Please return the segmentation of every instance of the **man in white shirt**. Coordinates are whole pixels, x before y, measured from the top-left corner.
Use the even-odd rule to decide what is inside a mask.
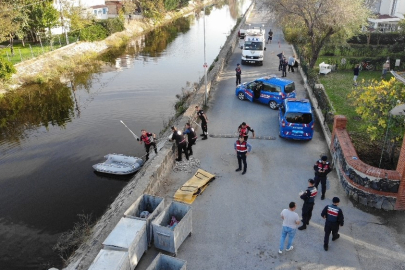
[[[282,252],[284,248],[284,243],[287,236],[288,234],[288,242],[286,251],[291,251],[293,248],[292,244],[294,239],[297,228],[297,224],[298,226],[300,224],[300,220],[299,215],[295,212],[296,206],[295,202],[290,202],[289,207],[289,209],[284,209],[281,213],[281,217],[283,220],[283,224],[280,242],[279,250],[279,254],[282,254]]]

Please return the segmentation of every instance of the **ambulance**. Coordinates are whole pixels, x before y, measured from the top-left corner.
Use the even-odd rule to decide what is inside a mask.
[[[249,64],[256,64],[263,65],[264,55],[264,51],[266,50],[265,41],[265,32],[264,27],[254,27],[246,30],[243,44],[241,47],[242,51],[241,62],[242,65]]]

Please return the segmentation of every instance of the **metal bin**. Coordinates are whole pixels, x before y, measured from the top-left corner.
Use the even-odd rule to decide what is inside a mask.
[[[126,218],[121,218],[119,222],[108,236],[103,243],[104,249],[110,250],[127,251],[128,253],[131,269],[134,269],[142,256],[147,249],[146,221]]]
[[[129,260],[128,252],[112,250],[108,250],[102,249],[89,267],[89,270],[131,270]]]
[[[150,195],[146,194],[143,194],[128,208],[124,214],[124,217],[142,220],[146,220],[147,240],[149,246],[151,246],[153,235],[152,227],[151,223],[156,217],[159,213],[163,211],[164,207],[164,198]],[[151,214],[146,219],[140,217],[142,211],[147,211]]]
[[[177,251],[180,246],[183,242],[192,232],[192,212],[191,206],[178,202],[171,202],[170,205],[165,208],[164,211],[159,214],[152,223],[153,228],[154,244],[156,248],[172,253],[175,257],[177,255]],[[179,221],[173,230],[167,226],[173,215]]]
[[[146,270],[186,270],[186,261],[178,259],[159,253]]]

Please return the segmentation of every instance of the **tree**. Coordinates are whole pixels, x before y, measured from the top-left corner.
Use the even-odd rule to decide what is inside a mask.
[[[299,44],[308,47],[306,57],[309,61],[309,67],[313,68],[324,45],[332,40],[335,42],[342,42],[360,32],[362,26],[367,25],[367,19],[370,13],[369,9],[365,6],[363,0],[271,0],[267,0],[273,4],[279,22],[285,32],[285,37],[288,42]]]
[[[20,28],[19,21],[15,19],[18,15],[19,14],[17,9],[11,4],[6,2],[0,2],[2,9],[0,12],[0,42],[5,42],[3,41],[9,40],[11,53],[12,55],[14,54],[13,47],[13,41],[15,33]]]
[[[164,6],[163,0],[140,0],[140,5],[143,12],[144,17],[154,19],[152,20],[158,21],[162,19],[165,11]]]
[[[356,113],[362,118],[365,131],[371,141],[386,137],[387,128],[389,132],[386,142],[390,142],[391,146],[386,148],[391,160],[393,160],[394,149],[397,145],[403,139],[405,127],[403,116],[393,116],[389,113],[396,105],[405,103],[405,87],[402,82],[398,82],[394,77],[389,81],[378,81],[374,80],[357,88],[348,96],[352,103],[356,108]]]
[[[65,25],[65,27],[70,28],[70,31],[75,32],[77,32],[93,24],[94,16],[94,15],[88,12],[83,12],[84,8],[80,5],[74,5],[73,1],[65,0],[60,0],[61,4],[62,14],[62,18],[60,19],[66,19],[67,20],[63,23],[70,25],[69,26]]]

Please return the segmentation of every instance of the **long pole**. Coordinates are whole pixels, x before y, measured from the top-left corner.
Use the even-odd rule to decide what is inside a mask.
[[[206,54],[206,47],[205,30],[205,24],[206,26],[205,19],[205,12],[206,7],[204,5],[204,11],[203,24],[204,42],[204,73],[205,91],[205,100],[204,105],[207,106],[207,73],[207,69]]]

